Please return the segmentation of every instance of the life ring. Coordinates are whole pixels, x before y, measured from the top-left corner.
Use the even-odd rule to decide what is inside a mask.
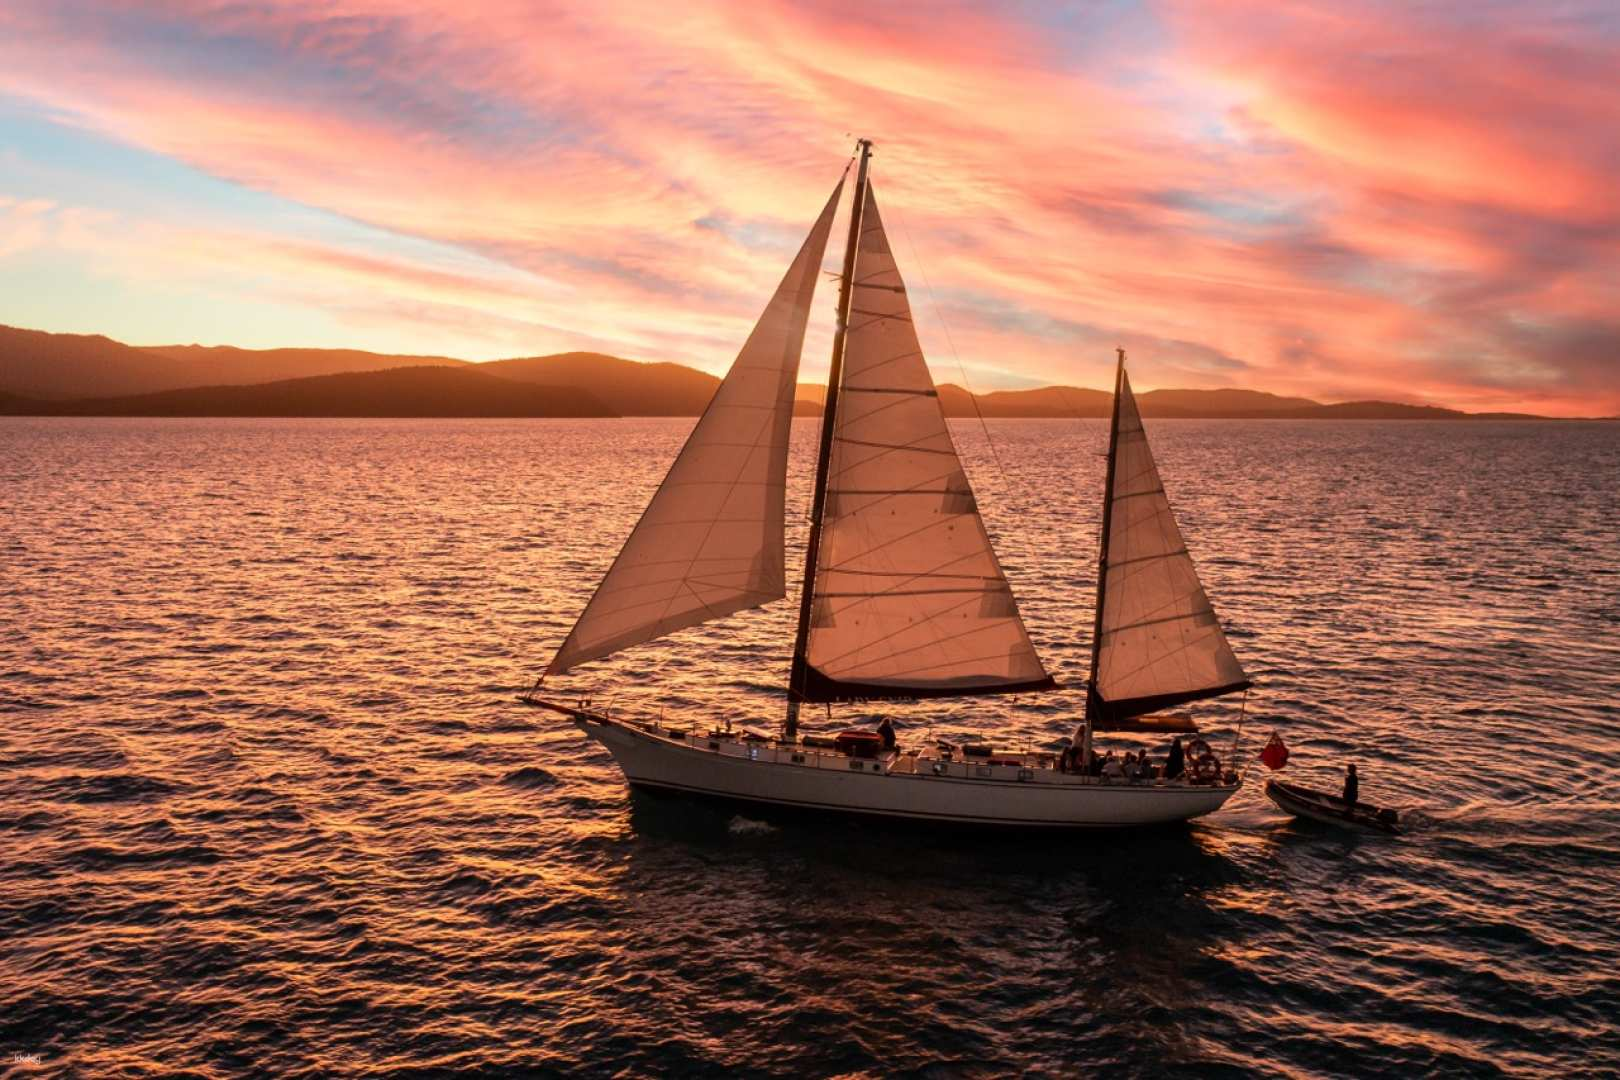
[[[1203,782],[1219,780],[1221,772],[1220,762],[1206,741],[1201,738],[1197,738],[1190,741],[1187,752],[1187,770],[1191,779],[1195,782]]]

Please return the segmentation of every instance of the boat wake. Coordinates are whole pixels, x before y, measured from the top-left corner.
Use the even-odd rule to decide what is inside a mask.
[[[1401,823],[1411,831],[1488,835],[1509,833],[1521,838],[1559,836],[1597,832],[1620,832],[1620,801],[1573,798],[1503,803],[1476,800],[1454,806],[1409,807],[1401,809]]]
[[[728,822],[728,832],[735,836],[759,836],[774,833],[778,831],[776,827],[765,821],[747,818],[741,815],[736,815]]]

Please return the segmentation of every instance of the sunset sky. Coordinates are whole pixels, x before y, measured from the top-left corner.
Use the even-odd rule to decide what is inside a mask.
[[[936,378],[984,389],[1062,382],[1104,388],[1116,342],[1131,349],[1137,387],[1245,386],[1336,401],[1369,397],[1572,415],[1620,414],[1620,5],[1607,2],[942,4],[723,2],[553,4],[523,0],[4,1],[0,6],[0,323],[108,335],[134,343],[336,346],[485,358],[583,349],[725,369],[862,135],[875,139],[874,177]],[[803,374],[824,374],[833,290],[823,288]]]

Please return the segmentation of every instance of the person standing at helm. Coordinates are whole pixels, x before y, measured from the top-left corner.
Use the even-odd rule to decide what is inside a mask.
[[[1180,778],[1184,772],[1185,762],[1185,752],[1180,737],[1176,735],[1168,752],[1165,773],[1165,777],[1172,780]]]

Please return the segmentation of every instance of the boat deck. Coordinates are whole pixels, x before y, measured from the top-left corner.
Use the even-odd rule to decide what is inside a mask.
[[[762,763],[800,768],[895,775],[928,775],[973,780],[1062,785],[1130,787],[1206,787],[1235,785],[1237,778],[1231,774],[1199,780],[1190,777],[1142,779],[1113,778],[1058,771],[1056,754],[1048,752],[1012,752],[999,749],[987,754],[968,754],[959,746],[935,745],[916,749],[895,749],[869,756],[851,754],[830,746],[784,743],[772,737],[746,730],[700,732],[679,724],[619,719],[585,711],[590,718],[624,725],[687,748]]]

